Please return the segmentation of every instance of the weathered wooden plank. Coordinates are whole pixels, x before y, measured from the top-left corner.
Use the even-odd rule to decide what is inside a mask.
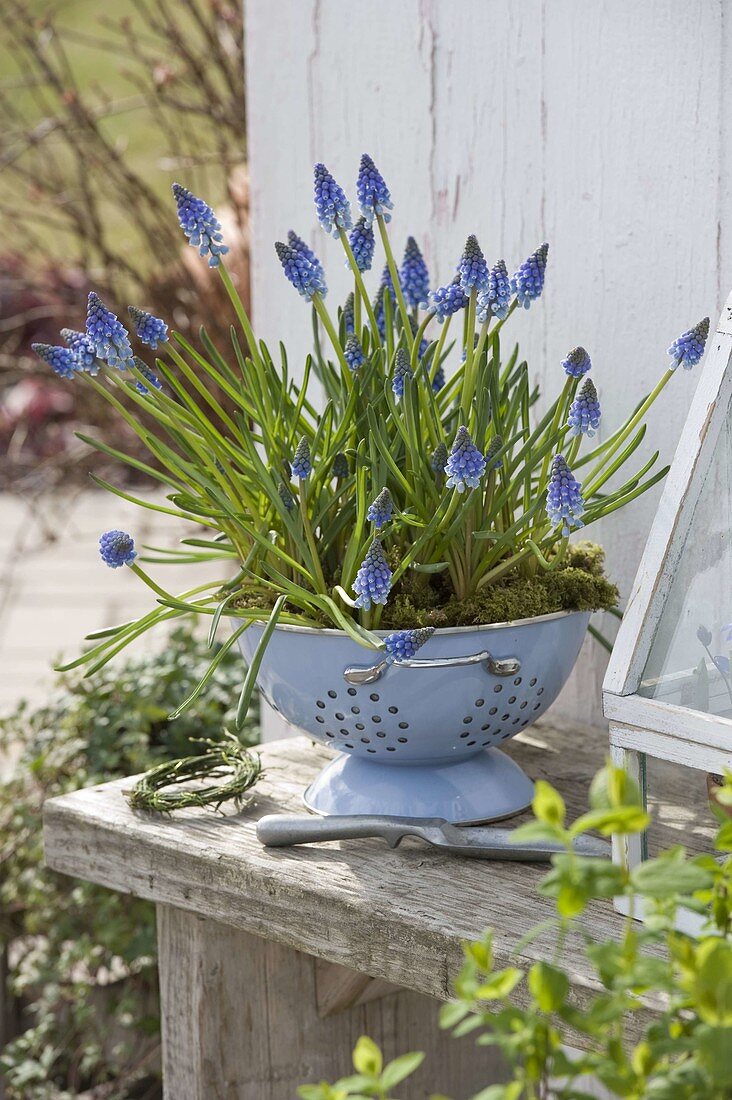
[[[324,750],[300,738],[263,748],[266,773],[251,809],[219,816],[194,810],[166,820],[131,811],[122,794],[131,781],[117,781],[46,802],[46,859],[55,869],[198,914],[417,991],[446,999],[462,959],[460,941],[477,937],[487,925],[495,928],[497,960],[507,963],[513,944],[530,928],[551,914],[550,904],[535,893],[542,867],[455,859],[414,845],[395,852],[372,840],[273,851],[260,848],[253,825],[260,814],[301,808],[301,791],[327,756]],[[549,779],[561,790],[574,816],[584,808],[589,781],[606,756],[606,738],[598,731],[543,722],[513,741],[512,753],[533,776]],[[703,797],[690,809],[688,784],[673,767],[659,763],[658,789],[663,813],[651,834],[656,844],[707,842],[711,832]],[[610,905],[596,905],[587,916],[594,938],[616,936],[620,924]],[[586,965],[575,952],[567,961],[579,998],[592,980]],[[524,951],[525,961],[541,957],[547,946],[539,940]]]
[[[402,1100],[425,1100],[438,1087],[448,1087],[457,1095],[467,1095],[500,1078],[501,1068],[497,1052],[472,1047],[471,1039],[459,1043],[437,1029],[437,1002],[427,997],[406,991],[394,992],[379,1001],[323,1016],[317,1008],[317,960],[289,948],[181,910],[160,904],[157,909],[161,978],[164,1087],[166,1100],[291,1100],[299,1084],[344,1076],[351,1071],[351,1053],[360,1034],[371,1035],[389,1059],[412,1049],[428,1051],[426,1061],[412,1081],[399,1088]]]

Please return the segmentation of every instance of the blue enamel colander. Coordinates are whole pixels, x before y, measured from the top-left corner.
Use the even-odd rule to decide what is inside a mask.
[[[342,631],[282,625],[274,630],[259,670],[258,685],[265,700],[291,724],[338,753],[305,792],[305,803],[315,812],[325,814],[387,814],[444,818],[457,824],[495,820],[520,811],[532,801],[533,785],[517,764],[497,748],[545,713],[568,679],[577,658],[590,616],[584,612],[563,612],[530,619],[481,627],[438,629],[414,659],[387,664],[380,653],[363,648]],[[250,662],[264,627],[255,622],[238,639],[242,654]]]

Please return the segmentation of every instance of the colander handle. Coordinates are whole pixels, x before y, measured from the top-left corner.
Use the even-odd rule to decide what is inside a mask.
[[[426,659],[407,659],[390,662],[384,659],[372,666],[353,666],[345,669],[343,675],[348,683],[359,685],[372,683],[379,679],[391,664],[400,668],[413,668],[422,669],[465,666],[475,664],[484,664],[487,672],[495,676],[504,677],[516,675],[520,671],[521,663],[516,657],[507,657],[497,658],[487,651],[482,651],[477,653],[462,656]]]

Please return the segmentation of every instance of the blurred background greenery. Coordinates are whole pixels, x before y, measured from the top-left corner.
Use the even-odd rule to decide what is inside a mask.
[[[0,219],[10,228],[0,245],[0,453],[4,453],[0,489],[34,493],[85,475],[93,459],[73,436],[78,425],[94,421],[107,430],[108,443],[134,445],[120,425],[79,387],[60,383],[29,352],[31,342],[60,343],[60,328],[83,328],[86,294],[92,287],[120,314],[130,302],[164,317],[173,327],[194,337],[202,322],[220,339],[221,284],[186,246],[176,222],[169,184],[176,179],[211,202],[223,223],[234,277],[245,300],[249,295],[243,32],[241,5],[223,0],[124,0],[108,5],[89,0],[64,0],[57,4],[5,0],[0,27]]]

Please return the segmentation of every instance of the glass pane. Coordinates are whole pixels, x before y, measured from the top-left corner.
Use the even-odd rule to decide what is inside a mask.
[[[643,675],[639,694],[721,717],[732,719],[732,678],[730,668],[732,655],[732,445],[731,404],[703,482],[681,557],[675,572]]]

